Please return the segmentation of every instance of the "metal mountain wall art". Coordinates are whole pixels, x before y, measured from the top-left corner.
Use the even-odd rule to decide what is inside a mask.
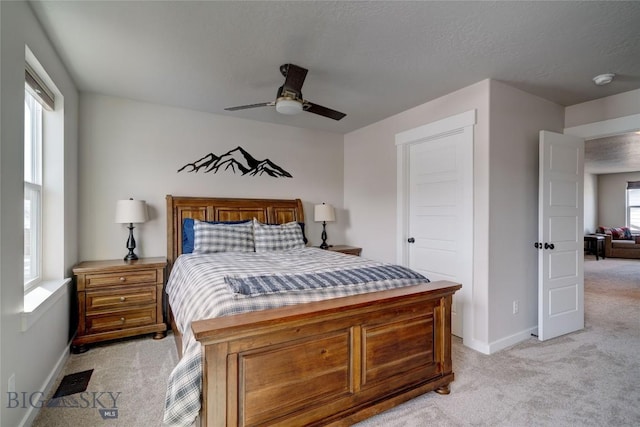
[[[262,160],[257,160],[241,147],[239,146],[234,149],[220,156],[210,153],[199,159],[191,163],[186,164],[177,171],[198,172],[202,171],[206,173],[212,172],[217,173],[221,171],[229,171],[243,175],[254,176],[259,176],[266,175],[277,178],[292,178],[291,174],[268,159]]]

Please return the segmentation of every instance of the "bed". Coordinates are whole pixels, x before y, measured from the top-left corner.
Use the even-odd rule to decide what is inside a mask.
[[[447,394],[454,377],[451,358],[451,297],[462,286],[445,280],[413,285],[292,304],[288,303],[276,308],[195,320],[186,328],[176,307],[166,304],[168,318],[175,336],[178,352],[190,373],[197,372],[201,386],[198,423],[203,426],[304,425],[350,425],[429,391]],[[231,222],[255,219],[262,224],[305,223],[301,200],[180,197],[167,195],[167,240],[168,276],[185,259],[197,260],[196,256],[181,257],[184,219]],[[314,251],[320,252],[320,256],[334,256],[334,263],[355,263],[357,257],[303,247],[295,256],[306,256]],[[197,344],[183,346],[186,337]],[[174,406],[182,406],[177,397]]]

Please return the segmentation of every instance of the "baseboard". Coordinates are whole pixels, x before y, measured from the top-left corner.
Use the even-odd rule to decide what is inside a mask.
[[[484,354],[489,355],[490,353],[490,347],[485,343],[477,340],[469,339],[464,339],[463,337],[463,345],[474,350]]]
[[[532,333],[537,336],[537,326],[536,326],[490,343],[486,343],[481,341],[470,339],[463,339],[463,345],[474,350],[487,355],[492,354],[531,338]]]
[[[49,396],[49,395],[56,380],[63,369],[70,355],[70,349],[71,343],[68,343],[58,360],[54,368],[42,385],[41,390],[43,392],[43,396]],[[19,426],[24,427],[32,425],[39,412],[40,408],[37,408],[33,405],[29,405],[26,413]]]
[[[530,338],[532,334],[537,334],[537,326],[536,326],[517,333],[493,342],[489,343],[489,355],[512,346],[526,340]]]

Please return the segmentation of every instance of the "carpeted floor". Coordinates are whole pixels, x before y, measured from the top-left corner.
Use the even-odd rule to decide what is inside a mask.
[[[39,427],[109,427],[113,426],[132,427],[145,427],[162,426],[162,421],[167,378],[178,360],[174,338],[170,335],[162,340],[154,340],[148,336],[95,345],[87,353],[71,354],[58,383],[64,375],[94,369],[89,384],[85,392],[53,400],[55,406],[42,408],[33,425]],[[118,409],[115,414],[112,409]]]
[[[451,386],[451,395],[445,396],[429,393],[359,424],[359,427],[382,426],[388,427],[447,426],[503,426],[508,427],[531,426],[640,426],[640,260],[609,259],[597,261],[591,256],[585,256],[585,329],[545,342],[532,338],[515,346],[490,356],[483,355],[468,349],[456,341],[453,354],[456,379]]]
[[[585,329],[577,332],[542,343],[533,338],[489,357],[464,347],[459,339],[454,338],[453,353],[456,379],[448,396],[429,393],[358,424],[359,427],[476,426],[555,426],[640,426],[640,260],[609,259],[597,261],[591,256],[585,256]],[[177,359],[173,337],[169,337],[157,342],[147,337],[96,346],[86,353],[71,356],[61,376],[89,369],[95,369],[86,393],[103,392],[121,393],[117,398],[117,418],[104,418],[95,407],[76,408],[60,407],[43,408],[33,426],[111,426],[144,427],[161,425],[166,379]],[[105,407],[111,402],[107,393],[101,400]]]

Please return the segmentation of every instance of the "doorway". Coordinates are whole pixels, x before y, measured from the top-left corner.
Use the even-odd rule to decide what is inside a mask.
[[[585,156],[585,162],[589,162],[589,144],[597,139],[612,138],[609,141],[617,144],[620,143],[620,135],[636,132],[640,130],[640,114],[634,115],[592,123],[564,129],[565,134],[578,136],[586,140],[587,152]],[[585,195],[589,191],[595,192],[597,189],[594,178],[596,173],[601,174],[607,171],[616,173],[633,171],[631,170],[636,168],[632,166],[624,170],[618,168],[617,170],[610,169],[611,165],[611,158],[593,168],[589,167],[585,167]],[[591,200],[585,199],[585,232],[595,232],[595,228],[599,225],[609,225],[601,222],[598,218],[597,209],[597,205]],[[583,272],[586,282],[590,271],[586,268]],[[607,150],[609,156],[616,154]],[[619,226],[617,225],[611,224],[611,226]]]
[[[466,112],[400,133],[396,135],[398,170],[398,247],[397,262],[420,272],[431,280],[448,280],[463,284],[462,289],[453,297],[452,312],[452,334],[463,338],[472,332],[472,309],[471,298],[473,286],[473,239],[468,236],[473,236],[473,128],[475,124],[475,110]]]
[[[582,125],[564,129],[564,134],[577,136],[586,140],[585,164],[585,194],[596,191],[594,181],[591,177],[596,174],[601,174],[607,172],[614,173],[623,172],[640,171],[640,167],[636,168],[633,166],[628,167],[624,170],[619,168],[615,169],[610,169],[617,159],[632,157],[631,153],[627,153],[620,152],[628,148],[621,148],[618,154],[612,152],[612,150],[606,150],[608,156],[614,156],[607,159],[598,161],[597,165],[589,167],[589,159],[599,156],[597,147],[590,147],[598,139],[613,138],[603,143],[625,144],[619,140],[620,135],[636,132],[640,130],[640,114],[628,116]],[[585,216],[584,220],[585,228],[585,232],[595,232],[595,228],[599,225],[596,220],[597,216],[596,207],[592,200],[585,200]],[[611,224],[611,226],[623,226],[619,225]]]

